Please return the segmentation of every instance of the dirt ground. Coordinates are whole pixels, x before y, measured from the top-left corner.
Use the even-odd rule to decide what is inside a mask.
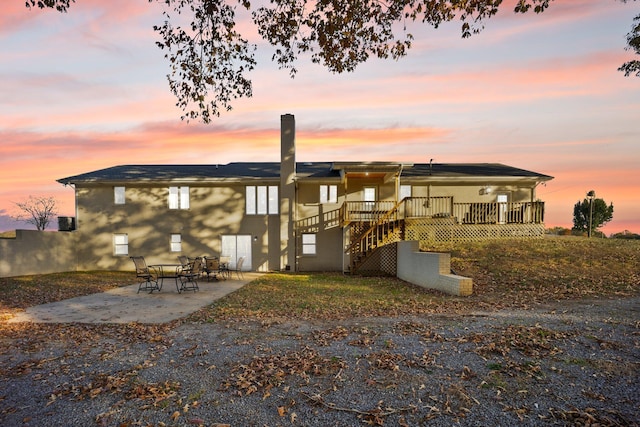
[[[179,320],[165,325],[8,324],[0,323],[0,424],[7,426],[332,426],[380,425],[388,426],[569,425],[638,426],[640,418],[640,298],[559,302],[529,309],[385,318],[376,317],[327,322],[306,322],[281,319],[196,323]]]

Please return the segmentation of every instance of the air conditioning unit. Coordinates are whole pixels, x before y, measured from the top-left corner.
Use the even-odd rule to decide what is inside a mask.
[[[72,231],[76,229],[75,218],[76,217],[58,217],[58,231]]]

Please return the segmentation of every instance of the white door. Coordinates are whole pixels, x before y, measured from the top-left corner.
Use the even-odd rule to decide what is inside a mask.
[[[506,194],[499,194],[497,195],[498,213],[498,223],[502,224],[506,223],[507,217],[507,211],[508,195]]]
[[[244,261],[242,269],[244,271],[251,271],[252,258],[251,257],[251,235],[222,235],[222,248],[221,257],[226,256],[230,258],[230,269],[236,269],[237,261],[240,257],[244,257]]]
[[[376,187],[364,187],[363,190],[364,210],[367,211],[375,211],[376,191]],[[362,219],[367,220],[375,220],[375,215],[373,212],[372,214],[364,213]]]

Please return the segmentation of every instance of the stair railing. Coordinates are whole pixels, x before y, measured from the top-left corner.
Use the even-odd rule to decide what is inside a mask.
[[[360,237],[350,244],[345,251],[350,253],[350,260],[351,272],[355,272],[358,266],[362,264],[370,252],[374,249],[387,243],[388,238],[392,231],[394,231],[397,224],[399,208],[404,200],[394,204],[392,208],[378,218]]]

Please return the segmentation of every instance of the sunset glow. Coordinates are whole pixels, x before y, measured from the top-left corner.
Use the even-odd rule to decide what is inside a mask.
[[[488,22],[484,31],[464,41],[459,36],[459,23],[448,24],[437,30],[413,23],[408,29],[416,39],[407,57],[398,61],[371,60],[348,75],[333,75],[303,56],[298,63],[298,75],[293,79],[271,62],[271,49],[261,43],[257,55],[259,65],[252,74],[254,97],[234,101],[234,109],[208,125],[183,122],[165,78],[169,66],[153,43],[158,39],[151,26],[162,22],[161,7],[146,0],[77,0],[67,14],[26,9],[22,0],[8,0],[0,17],[0,38],[4,52],[0,58],[0,230],[33,227],[10,220],[16,203],[32,195],[56,196],[60,214],[74,216],[74,191],[55,182],[60,178],[122,164],[228,163],[238,161],[279,161],[280,114],[295,114],[297,161],[397,161],[451,163],[500,163],[556,177],[536,192],[546,204],[545,226],[572,227],[573,205],[591,190],[614,207],[613,221],[601,229],[608,234],[626,230],[640,232],[640,77],[626,77],[616,69],[634,56],[625,48],[625,37],[640,9],[640,2],[589,0],[553,2],[544,14],[513,15],[507,8]]]

